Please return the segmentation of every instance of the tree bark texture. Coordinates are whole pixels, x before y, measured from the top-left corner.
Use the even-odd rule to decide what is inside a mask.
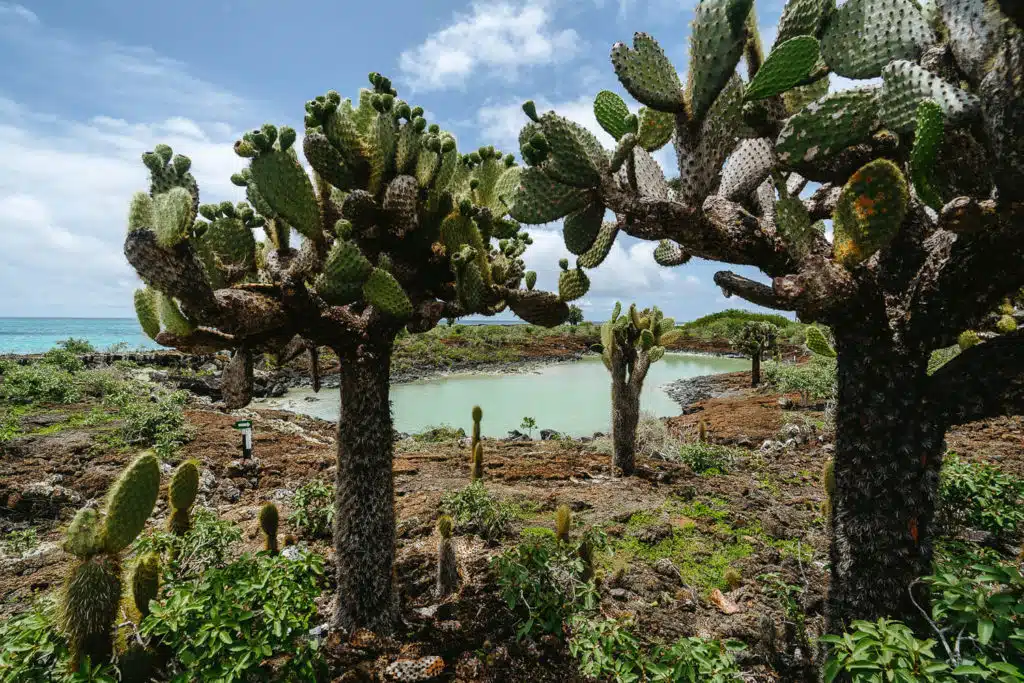
[[[613,365],[612,378],[612,424],[614,449],[613,466],[621,469],[624,475],[631,475],[635,468],[635,451],[636,431],[639,419],[639,392],[627,378],[625,363]]]
[[[835,493],[831,518],[832,542],[830,550],[831,575],[827,612],[829,633],[841,633],[852,619],[872,620],[892,614],[912,622],[919,613],[910,599],[909,587],[916,579],[931,572],[932,532],[945,427],[937,417],[928,396],[927,353],[894,348],[891,338],[881,329],[875,334],[837,330],[838,372],[838,401],[836,410]],[[927,605],[923,595],[915,594],[920,604]]]
[[[758,387],[761,381],[760,365],[761,367],[761,351],[759,350],[752,355],[752,366],[751,377],[752,387]]]
[[[393,632],[398,616],[398,599],[393,577],[395,520],[393,473],[393,427],[389,399],[389,375],[392,346],[388,344],[363,355],[357,360],[341,363],[341,408],[337,434],[338,448],[335,487],[334,543],[336,555],[337,593],[335,626],[345,629],[366,628],[376,633],[387,634]]]

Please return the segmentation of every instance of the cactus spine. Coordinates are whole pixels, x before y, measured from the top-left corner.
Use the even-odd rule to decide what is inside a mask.
[[[259,515],[259,522],[260,528],[264,536],[264,550],[273,555],[278,554],[278,542],[277,538],[279,521],[279,511],[274,503],[266,503],[261,509]]]
[[[447,515],[439,517],[437,525],[438,535],[438,558],[436,586],[439,597],[445,597],[455,592],[458,588],[460,580],[455,553],[451,538],[453,529],[453,519]]]
[[[182,463],[175,471],[168,486],[168,501],[170,512],[167,525],[169,531],[178,536],[183,536],[191,529],[191,509],[198,495],[199,481],[198,463],[192,459]]]
[[[158,459],[149,452],[138,455],[111,487],[102,513],[87,508],[80,510],[68,529],[64,549],[78,558],[64,582],[61,597],[59,620],[69,642],[72,670],[77,671],[86,656],[93,665],[110,659],[114,649],[114,626],[123,591],[121,564],[121,551],[128,546],[143,529],[159,495],[160,474]]]

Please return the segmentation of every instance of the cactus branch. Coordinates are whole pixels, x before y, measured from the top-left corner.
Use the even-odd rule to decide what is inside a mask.
[[[929,378],[931,400],[938,406],[945,424],[949,426],[1005,415],[1021,414],[1024,410],[1024,329],[1018,329],[967,349],[944,365]]]

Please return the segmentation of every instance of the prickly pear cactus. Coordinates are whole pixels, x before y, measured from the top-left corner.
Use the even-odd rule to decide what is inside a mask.
[[[916,0],[848,0],[831,17],[822,37],[821,52],[825,61],[836,74],[850,78],[869,78],[879,76],[886,65],[895,60],[916,59],[933,41],[933,34]]]
[[[170,512],[168,519],[168,530],[176,535],[181,536],[188,532],[191,527],[191,509],[197,497],[199,488],[199,476],[198,461],[190,460],[182,463],[175,471],[168,486],[168,501]]]
[[[908,190],[905,177],[898,167],[888,160],[880,159],[869,163],[854,173],[843,189],[833,215],[835,258],[846,265],[858,265],[891,241],[899,231],[908,208]]]

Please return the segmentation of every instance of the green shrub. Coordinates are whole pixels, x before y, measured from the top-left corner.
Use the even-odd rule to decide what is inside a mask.
[[[157,455],[164,459],[171,457],[176,449],[190,440],[191,432],[186,426],[183,408],[188,399],[188,392],[178,391],[168,395],[158,396],[154,402],[129,391],[116,395],[111,401],[118,405],[123,423],[119,431],[121,437],[127,444],[153,448]]]
[[[56,367],[71,373],[74,373],[84,369],[84,362],[72,351],[61,348],[54,348],[44,353],[40,363]]]
[[[813,355],[808,362],[797,364],[783,363],[768,361],[762,367],[762,375],[765,383],[780,393],[799,393],[804,404],[810,400],[825,400],[831,397],[836,381],[836,360]]]
[[[150,530],[139,536],[132,546],[132,555],[139,556],[152,552],[164,555],[169,559],[163,565],[165,573],[168,577],[183,579],[201,576],[206,570],[223,566],[233,546],[241,540],[242,533],[239,527],[228,521],[219,519],[213,511],[206,508],[193,508],[191,528],[182,536],[160,530]]]
[[[5,534],[0,542],[0,547],[7,555],[19,556],[35,548],[39,543],[38,535],[35,529],[29,528],[29,529],[17,531],[11,531]]]
[[[439,443],[448,442],[460,439],[466,436],[465,430],[461,428],[457,428],[444,424],[437,426],[431,426],[416,434],[412,434],[412,438],[417,442],[424,443]]]
[[[1009,538],[1016,535],[1024,522],[1024,480],[1004,473],[993,466],[969,462],[961,459],[951,451],[946,457],[941,471],[939,493],[939,519],[948,532],[964,528],[984,530],[1002,538]]]
[[[58,347],[73,354],[87,354],[94,353],[96,350],[93,344],[87,340],[70,337],[57,342]]]
[[[673,683],[693,682],[718,683],[743,680],[732,653],[746,647],[737,641],[722,642],[715,640],[706,641],[696,637],[682,638],[669,645],[657,645],[647,651],[642,648],[639,641],[630,631],[631,622],[611,619],[593,620],[583,617],[574,617],[570,623],[572,636],[569,642],[569,652],[578,661],[580,673],[591,679],[621,683],[632,683],[641,681]]]
[[[81,394],[86,397],[100,399],[128,390],[130,383],[123,378],[121,372],[112,368],[101,368],[103,369],[84,370],[75,374],[75,380]]]
[[[0,621],[0,664],[0,683],[18,683],[68,680],[61,673],[66,667],[69,655],[66,641],[55,626],[57,608],[52,594],[39,599],[26,611],[9,619]]]
[[[599,597],[592,581],[584,581],[586,568],[576,545],[558,542],[554,537],[539,534],[527,537],[518,544],[492,560],[491,566],[496,575],[500,594],[510,610],[515,611],[521,618],[516,631],[516,638],[546,634],[563,635],[565,620],[577,613],[593,611],[599,602]]]
[[[489,541],[497,540],[507,533],[509,525],[519,515],[515,506],[497,499],[487,490],[481,481],[476,481],[457,491],[448,493],[443,496],[440,505],[441,512],[451,517],[458,528],[470,531]]]
[[[0,400],[15,404],[47,403],[68,404],[80,401],[81,395],[72,373],[53,363],[41,363],[26,365],[10,364],[5,366],[0,383]]]
[[[680,445],[678,455],[680,460],[690,466],[693,471],[698,474],[720,474],[727,473],[744,453],[743,449],[707,442],[694,442]]]
[[[307,635],[317,616],[316,599],[320,596],[324,582],[323,558],[313,553],[300,551],[295,560],[266,554],[245,555],[225,567],[207,570],[201,577],[167,586],[164,598],[152,604],[152,613],[143,620],[140,630],[144,637],[156,638],[174,654],[170,665],[173,683],[202,680],[236,683],[255,680],[290,680],[313,681],[324,674],[324,661],[317,642],[308,639]],[[274,671],[270,669],[269,661],[275,661]]]
[[[332,531],[334,512],[334,496],[333,487],[328,483],[322,480],[312,480],[297,489],[292,500],[293,511],[289,519],[292,525],[299,529],[305,535],[310,538],[330,538]]]

